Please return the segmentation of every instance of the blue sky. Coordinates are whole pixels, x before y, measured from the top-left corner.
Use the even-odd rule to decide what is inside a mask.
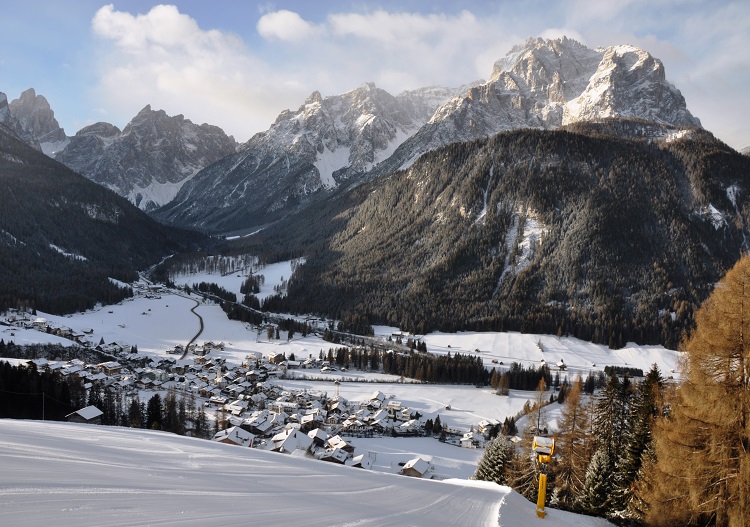
[[[369,80],[392,93],[429,85],[457,86],[490,76],[493,62],[530,36],[554,37],[565,35],[592,47],[634,43],[664,62],[667,78],[681,90],[692,113],[701,119],[703,126],[735,148],[750,146],[750,1],[673,0],[449,1],[299,1],[253,2],[221,0],[180,1],[162,5],[141,0],[106,3],[101,1],[17,0],[4,2],[0,38],[0,89],[12,100],[30,86],[48,99],[59,121],[69,135],[96,121],[108,121],[122,128],[147,103],[172,115],[181,114],[195,122],[216,124],[242,141],[267,128],[284,108],[296,109],[314,89],[326,96],[346,92]]]

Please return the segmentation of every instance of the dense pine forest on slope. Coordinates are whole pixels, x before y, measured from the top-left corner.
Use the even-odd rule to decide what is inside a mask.
[[[633,138],[643,134],[644,124],[615,122],[602,125],[580,125],[572,131],[515,131],[468,143],[457,143],[427,154],[410,168],[364,186],[331,202],[329,210],[318,210],[268,229],[243,246],[255,252],[271,247],[287,256],[306,255],[307,261],[289,281],[288,297],[267,300],[266,309],[321,313],[344,320],[391,324],[420,333],[432,330],[510,330],[571,335],[617,347],[628,341],[676,346],[691,322],[693,311],[746,247],[746,228],[750,204],[747,194],[750,160],[700,130],[672,142],[616,138],[609,134],[629,129]]]
[[[54,160],[0,131],[0,276],[0,311],[12,307],[31,307],[58,314],[91,308],[97,302],[112,303],[130,294],[127,289],[114,284],[109,278],[129,282],[138,277],[135,271],[145,269],[167,255],[194,247],[203,238],[160,225],[119,196],[73,172]]]

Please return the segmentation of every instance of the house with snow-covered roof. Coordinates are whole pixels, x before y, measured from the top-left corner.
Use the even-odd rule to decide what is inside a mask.
[[[373,453],[369,452],[366,454],[361,454],[353,458],[352,459],[351,466],[359,468],[371,469],[373,464]]]
[[[347,452],[340,448],[327,448],[329,449],[322,450],[316,453],[315,457],[323,461],[334,462],[334,463],[343,464],[348,460],[350,456]]]
[[[313,439],[296,428],[292,428],[283,431],[272,438],[272,450],[275,451],[285,453],[290,453],[296,450],[306,451],[313,445]]]
[[[101,417],[103,412],[94,405],[91,405],[84,408],[80,409],[65,416],[67,421],[72,422],[94,424],[101,424]]]
[[[243,446],[252,446],[255,436],[251,433],[238,426],[233,426],[222,431],[217,432],[213,437],[212,440],[218,442]]]
[[[416,457],[405,463],[402,469],[399,473],[406,476],[422,478],[429,477],[432,468],[429,463],[420,457]]]

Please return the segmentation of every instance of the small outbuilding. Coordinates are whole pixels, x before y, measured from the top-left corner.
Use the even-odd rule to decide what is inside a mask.
[[[427,477],[426,474],[430,471],[431,467],[429,463],[421,458],[417,457],[417,458],[412,459],[405,464],[400,472],[403,475],[420,478]]]
[[[66,420],[69,422],[96,424],[100,425],[103,412],[95,406],[91,405],[66,415]]]

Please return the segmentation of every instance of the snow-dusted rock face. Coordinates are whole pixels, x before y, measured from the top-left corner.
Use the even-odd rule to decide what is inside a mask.
[[[521,128],[552,129],[582,121],[596,121],[609,118],[633,118],[680,127],[700,127],[700,121],[691,115],[680,92],[666,80],[663,64],[645,51],[628,45],[591,49],[573,40],[563,37],[555,40],[529,39],[521,46],[514,47],[506,56],[496,62],[489,81],[474,87],[437,109],[429,123],[405,143],[397,154],[378,170],[384,172],[408,166],[422,153],[455,141],[466,141],[494,135],[498,132]]]
[[[204,170],[184,186],[173,202],[156,213],[160,217],[174,223],[212,229],[234,229],[264,222],[309,202],[315,194],[326,193],[346,184],[356,184],[375,165],[390,156],[400,144],[427,122],[436,108],[456,94],[456,90],[435,87],[411,91],[394,96],[368,82],[347,93],[323,98],[319,92],[313,92],[296,111],[284,110],[268,130],[257,134],[241,147],[240,152]]]
[[[20,97],[10,102],[9,107],[10,114],[17,124],[18,136],[27,143],[42,151],[53,158],[55,153],[63,149],[68,143],[68,138],[56,119],[54,113],[45,97],[41,95],[37,95],[34,89],[30,88],[22,93]]]
[[[219,128],[208,124],[196,125],[181,115],[169,116],[162,110],[153,111],[148,104],[122,131],[110,124],[101,122],[83,128],[71,139],[70,144],[55,158],[70,168],[126,197],[142,209],[149,210],[168,202],[175,196],[183,184],[199,171],[217,160],[236,152],[236,142]]]
[[[700,121],[689,113],[686,107],[685,100],[677,89],[666,81],[663,64],[644,50],[631,46],[626,45],[610,47],[596,52],[603,53],[596,71],[590,78],[585,90],[578,96],[565,104],[562,125],[585,120],[590,121],[613,117],[636,118],[676,126],[701,127]]]

